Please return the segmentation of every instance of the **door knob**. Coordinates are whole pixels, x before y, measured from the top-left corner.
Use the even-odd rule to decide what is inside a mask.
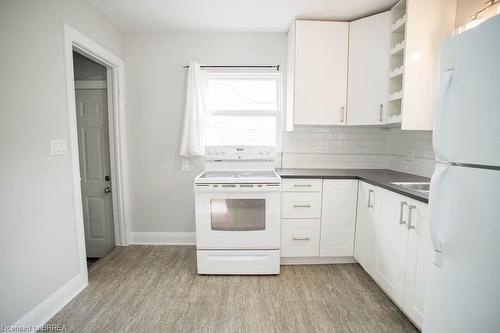
[[[111,193],[112,192],[111,187],[106,187],[104,190],[105,193]]]

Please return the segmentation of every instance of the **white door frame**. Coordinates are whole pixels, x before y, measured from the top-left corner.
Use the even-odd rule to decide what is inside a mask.
[[[76,221],[76,227],[80,260],[80,271],[87,278],[87,269],[85,243],[83,213],[81,192],[78,142],[77,121],[75,95],[75,87],[73,63],[73,54],[74,50],[107,67],[108,91],[108,106],[109,132],[111,171],[113,190],[112,196],[115,237],[116,246],[127,246],[130,242],[130,231],[127,223],[128,217],[126,204],[127,200],[127,187],[126,176],[127,172],[126,153],[125,124],[124,91],[124,61],[68,25],[64,23],[64,47],[65,51],[67,98],[69,117],[69,144],[71,155],[74,185],[74,202]]]

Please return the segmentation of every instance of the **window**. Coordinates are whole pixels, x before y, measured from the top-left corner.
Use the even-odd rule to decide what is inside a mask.
[[[207,102],[209,115],[206,145],[263,145],[276,146],[279,129],[279,119],[281,100],[281,75],[277,73],[268,74],[258,73],[245,74],[241,73],[235,74],[220,73],[207,75]]]

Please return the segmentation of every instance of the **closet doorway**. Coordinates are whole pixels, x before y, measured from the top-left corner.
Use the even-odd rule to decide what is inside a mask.
[[[111,173],[110,148],[108,113],[108,93],[107,68],[75,51],[73,51],[73,60],[75,87],[75,97],[78,139],[78,144],[82,203],[87,263],[88,267],[112,250],[115,246]]]

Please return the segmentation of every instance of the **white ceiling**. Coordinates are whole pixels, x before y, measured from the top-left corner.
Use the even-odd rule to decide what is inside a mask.
[[[100,11],[122,31],[153,31],[172,30],[195,31],[243,31],[266,32],[286,32],[294,18],[307,19],[340,20],[346,21],[358,18],[387,9],[397,1],[394,0],[87,0]]]

